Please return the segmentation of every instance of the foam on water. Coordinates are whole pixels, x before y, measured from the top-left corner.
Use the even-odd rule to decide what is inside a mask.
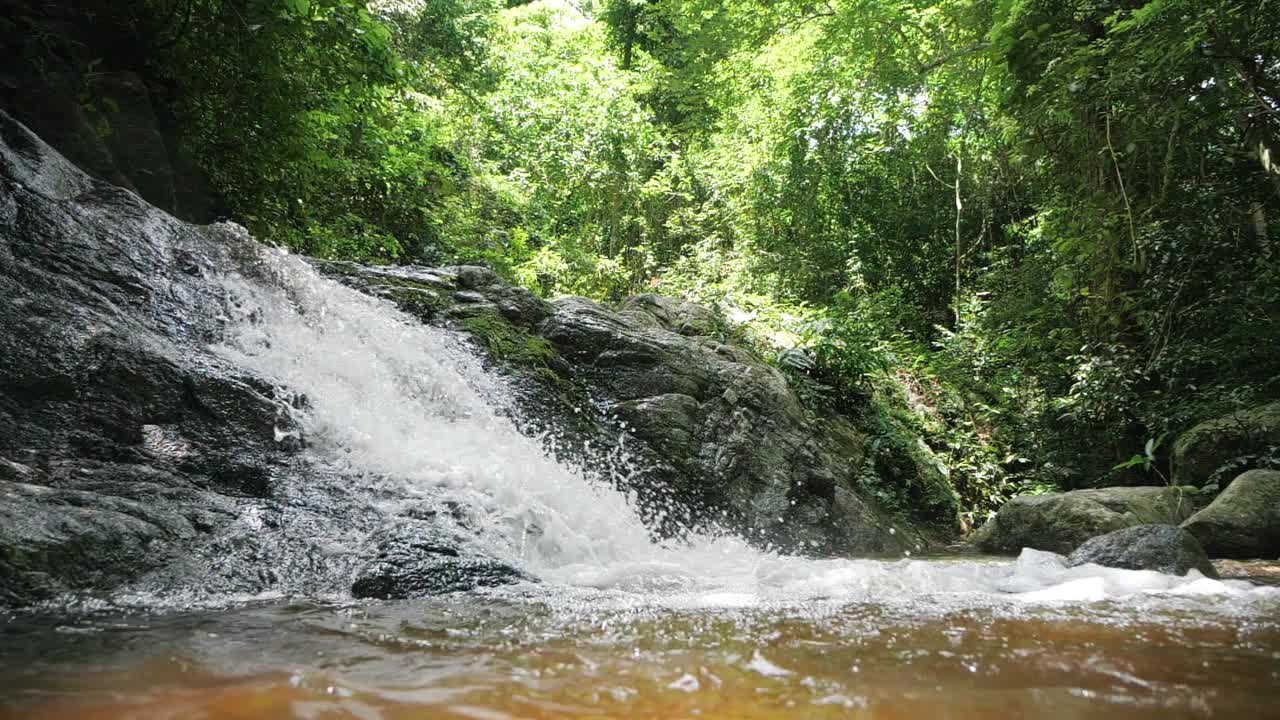
[[[984,561],[929,561],[817,560],[783,556],[753,548],[737,538],[695,534],[677,543],[655,543],[626,495],[614,490],[604,469],[592,474],[555,462],[539,439],[523,436],[501,407],[504,388],[454,334],[420,324],[391,305],[320,276],[304,262],[279,250],[261,250],[243,273],[228,276],[224,283],[235,305],[230,334],[218,351],[234,362],[306,397],[298,416],[313,452],[369,484],[358,491],[393,506],[407,499],[436,497],[443,489],[488,519],[478,538],[487,553],[522,567],[549,585],[621,591],[688,604],[730,606],[821,598],[890,599],[942,593],[992,594],[1033,603],[1086,602],[1139,593],[1228,596],[1247,600],[1277,593],[1245,583],[1208,580],[1193,572],[1187,578],[1095,567],[1065,568],[1057,556],[1027,550],[1016,563]]]

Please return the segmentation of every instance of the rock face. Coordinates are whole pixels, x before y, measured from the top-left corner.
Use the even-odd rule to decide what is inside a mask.
[[[892,525],[859,491],[860,479],[869,476],[901,487],[916,518],[945,528],[954,526],[959,505],[951,489],[922,451],[909,447],[897,458],[904,467],[895,478],[889,457],[879,454],[873,438],[845,417],[817,417],[807,412],[780,372],[714,335],[714,320],[703,307],[650,295],[628,299],[615,311],[578,297],[556,301],[556,312],[538,328],[635,438],[648,444],[661,460],[658,481],[695,505],[727,511],[739,530],[749,530],[762,539],[790,550],[809,548],[830,553],[893,552],[903,545],[885,530]]]
[[[1168,487],[1117,487],[1018,497],[1009,501],[979,532],[974,544],[984,552],[1014,554],[1026,547],[1067,555],[1091,538],[1125,528],[1147,524],[1177,525],[1192,515],[1204,502],[1194,488]]]
[[[1280,402],[1274,402],[1201,423],[1179,436],[1173,447],[1173,479],[1177,484],[1201,486],[1213,482],[1225,485],[1226,481],[1253,466],[1252,462],[1271,448],[1280,445]]]
[[[510,287],[485,268],[372,268],[340,263],[318,263],[325,272],[367,292],[389,298],[419,318],[469,331],[500,365],[543,384],[540,391],[530,392],[524,407],[538,417],[558,417],[557,428],[571,430],[569,445],[615,446],[619,429],[637,468],[626,489],[636,492],[652,523],[670,532],[709,521],[783,550],[819,554],[892,554],[919,549],[931,534],[945,536],[956,531],[958,500],[928,449],[915,438],[896,444],[872,436],[843,416],[817,417],[807,411],[780,372],[722,338],[716,316],[703,306],[655,295],[629,297],[615,309],[576,296],[546,303],[525,290]],[[889,487],[905,499],[912,520],[894,517],[871,496],[876,487]]]
[[[1280,471],[1251,470],[1234,479],[1211,504],[1188,519],[1182,527],[1197,538],[1212,557],[1280,559]]]
[[[202,362],[192,362],[191,348],[212,331],[191,308],[209,307],[217,298],[199,279],[202,253],[215,241],[148,206],[124,190],[91,181],[18,124],[0,114],[0,295],[0,434],[0,598],[17,603],[64,590],[104,587],[173,559],[180,545],[232,521],[236,498],[268,496],[277,466],[289,462],[274,440],[281,409],[270,387],[250,377],[239,377],[203,352]]]
[[[122,587],[147,592],[256,593],[284,588],[301,593],[345,592],[361,569],[379,562],[384,525],[438,527],[437,518],[392,518],[352,492],[354,480],[307,458],[290,410],[303,400],[263,379],[246,374],[209,349],[220,336],[228,301],[215,269],[235,266],[229,255],[244,249],[245,238],[229,227],[194,228],[164,214],[126,190],[90,179],[7,115],[0,113],[0,318],[0,605],[25,605],[67,593],[105,592]],[[450,579],[429,584],[419,574],[417,588],[454,588],[465,584],[469,566],[484,567],[486,578],[499,573],[489,560],[459,543],[451,548],[455,566],[440,571]],[[387,592],[410,593],[407,581]]]
[[[1219,577],[1205,552],[1196,538],[1185,530],[1171,525],[1140,525],[1119,530],[1088,540],[1073,552],[1066,561],[1068,567],[1090,564],[1133,570],[1149,570],[1181,576],[1194,569],[1211,578]]]

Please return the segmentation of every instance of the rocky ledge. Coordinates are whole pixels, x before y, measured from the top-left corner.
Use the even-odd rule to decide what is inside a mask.
[[[419,319],[470,333],[496,369],[523,380],[529,390],[520,394],[523,413],[555,427],[570,438],[562,447],[615,448],[620,440],[633,460],[633,475],[621,479],[638,497],[652,524],[674,533],[685,527],[714,524],[780,550],[823,555],[899,555],[956,535],[958,499],[928,448],[915,436],[872,434],[854,418],[808,411],[781,372],[727,339],[727,328],[711,310],[696,304],[652,294],[631,297],[612,307],[574,296],[546,302],[526,290],[510,286],[484,267],[371,267],[345,263],[316,263],[325,273],[365,292],[385,297]],[[875,501],[873,491],[886,488],[903,498],[910,513],[893,513]]]

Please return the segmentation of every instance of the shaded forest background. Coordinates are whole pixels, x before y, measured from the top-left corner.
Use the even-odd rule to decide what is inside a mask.
[[[1013,494],[1103,484],[1163,484],[1167,475],[1167,437],[1206,418],[1280,396],[1280,105],[1280,3],[1275,0],[541,0],[163,0],[65,3],[0,0],[0,47],[30,75],[65,78],[87,118],[118,113],[89,92],[98,74],[126,69],[142,78],[175,148],[209,196],[191,215],[240,221],[260,238],[311,255],[379,263],[482,263],[546,296],[577,294],[610,301],[643,291],[682,296],[719,308],[735,337],[789,374],[814,412],[843,412],[907,426],[931,439],[973,526]],[[0,70],[0,94],[20,105],[29,80]]]

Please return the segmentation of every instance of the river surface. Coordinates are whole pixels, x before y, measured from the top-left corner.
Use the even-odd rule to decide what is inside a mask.
[[[1098,570],[1033,593],[884,591],[878,598],[843,595],[788,600],[755,593],[592,589],[532,584],[418,601],[322,604],[269,599],[210,611],[152,612],[101,610],[70,616],[18,616],[0,625],[0,717],[75,720],[282,719],[727,718],[1263,718],[1280,717],[1280,601],[1274,588],[1204,580],[1096,600],[1082,586],[1151,580],[1149,574]],[[1012,578],[1028,571],[1007,559],[883,562],[888,573],[957,577],[976,570]]]

